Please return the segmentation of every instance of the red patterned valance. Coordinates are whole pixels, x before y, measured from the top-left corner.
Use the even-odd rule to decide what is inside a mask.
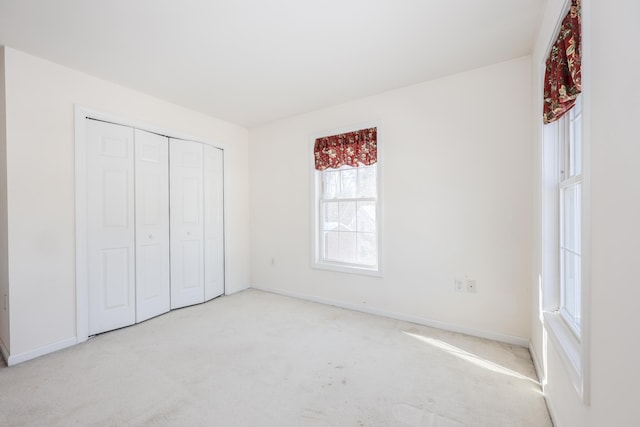
[[[320,138],[316,138],[314,149],[315,165],[315,169],[321,171],[329,168],[336,169],[346,165],[356,167],[360,165],[371,165],[377,163],[377,127],[352,132]]]
[[[574,106],[576,98],[581,92],[581,0],[572,0],[570,11],[563,20],[557,40],[553,45],[546,63],[546,68],[544,86],[544,104],[543,119],[545,124],[550,123],[557,120]]]

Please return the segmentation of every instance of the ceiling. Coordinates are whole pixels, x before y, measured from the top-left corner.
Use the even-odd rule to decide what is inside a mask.
[[[0,0],[0,45],[5,45],[249,128],[282,118],[428,80],[530,54],[545,0],[248,0]]]

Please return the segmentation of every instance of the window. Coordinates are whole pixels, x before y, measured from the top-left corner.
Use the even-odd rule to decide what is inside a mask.
[[[584,151],[582,133],[583,95],[578,95],[574,106],[555,122],[544,125],[543,158],[544,189],[543,244],[543,284],[542,307],[545,328],[549,337],[554,343],[576,390],[585,404],[589,403],[588,353],[589,332],[584,318],[589,315],[583,297],[587,283],[583,274],[586,269],[584,256],[588,247],[588,236],[583,235],[585,216],[588,212],[583,201],[587,194],[583,178]]]
[[[559,238],[560,292],[560,300],[559,313],[579,339],[581,328],[581,272],[582,268],[581,245],[582,170],[582,145],[581,130],[582,106],[581,97],[578,96],[575,106],[566,114],[558,120],[559,172],[559,180],[558,189],[560,210],[559,215],[560,234]]]
[[[547,335],[557,351],[576,390],[584,403],[588,405],[590,400],[590,332],[588,299],[589,291],[588,259],[589,255],[589,199],[590,195],[589,176],[589,141],[583,141],[583,104],[589,105],[589,95],[585,98],[582,74],[583,46],[582,41],[582,0],[565,0],[566,15],[562,19],[555,39],[550,40],[549,52],[543,65],[542,102],[543,139],[542,144],[542,208],[542,273],[540,279],[540,308],[544,327],[542,344],[545,349]]]
[[[327,137],[315,138],[314,143],[314,156],[316,160],[316,167],[314,171],[314,198],[313,202],[314,218],[313,267],[353,273],[372,274],[376,275],[380,273],[380,211],[379,188],[379,167],[377,153],[377,127]],[[368,136],[361,139],[356,136],[354,141],[352,135],[374,129],[373,143]],[[325,154],[328,156],[322,161],[317,160]]]
[[[321,172],[320,219],[320,252],[322,262],[328,262],[340,263],[367,268],[375,268],[377,264],[377,232],[376,228],[377,182],[377,169],[376,165],[355,168],[344,166],[337,170],[326,170]]]

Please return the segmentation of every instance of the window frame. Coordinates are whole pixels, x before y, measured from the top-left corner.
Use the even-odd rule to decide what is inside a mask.
[[[589,124],[591,119],[591,47],[590,2],[582,1],[582,124],[581,128],[582,146],[581,254],[582,258],[581,275],[581,337],[579,341],[559,313],[560,302],[559,275],[559,178],[557,174],[560,159],[555,140],[549,137],[549,130],[542,122],[543,105],[540,97],[537,112],[541,150],[541,173],[540,177],[541,193],[541,269],[539,279],[539,317],[542,324],[542,347],[544,376],[548,377],[547,355],[550,351],[554,351],[559,357],[567,375],[582,403],[587,406],[591,403],[591,376],[590,372],[591,360],[591,324],[590,307],[591,285],[590,273],[591,245],[590,223],[591,213],[591,173],[590,169],[591,149],[591,137]],[[571,8],[571,0],[564,0],[559,8],[555,29],[550,34],[544,55],[539,58],[538,67],[540,78],[537,82],[538,93],[543,93],[546,60],[560,30],[562,21]],[[543,391],[547,382],[547,378],[542,378]],[[556,350],[549,350],[550,346]]]
[[[545,334],[557,350],[566,372],[578,395],[585,405],[590,405],[590,358],[589,349],[590,343],[589,262],[590,235],[588,226],[590,217],[589,204],[590,175],[588,169],[590,154],[588,137],[585,128],[589,99],[583,83],[581,130],[581,174],[564,178],[560,173],[570,165],[568,150],[558,145],[560,132],[568,133],[570,129],[561,129],[561,126],[570,126],[559,121],[546,125],[542,125],[542,234],[542,270],[540,292],[540,310]],[[580,275],[581,279],[580,294],[580,326],[578,330],[563,309],[563,290],[561,282],[563,275],[561,257],[562,253],[561,246],[564,231],[562,227],[563,203],[563,191],[579,182],[581,186],[580,227],[580,252],[581,258]],[[566,114],[575,114],[571,110]]]
[[[580,95],[576,105],[562,117],[557,122],[558,129],[557,138],[559,154],[558,191],[559,252],[558,261],[560,269],[558,281],[560,301],[557,311],[578,341],[581,340],[582,297],[580,293],[582,286],[582,231],[581,227],[582,219],[582,197],[583,187],[582,164],[582,154],[572,162],[573,151],[576,146],[575,129],[577,124],[582,126],[582,95]],[[577,201],[577,219],[579,248],[569,249],[565,243],[565,229],[567,224],[565,220],[565,193],[573,188],[578,188]],[[580,261],[580,268],[575,271],[580,280],[573,292],[579,296],[579,306],[576,314],[577,320],[572,316],[566,306],[567,285],[565,281],[566,261],[564,256],[568,253],[578,256]],[[581,136],[578,141],[581,154],[583,142]],[[575,170],[579,162],[579,170]]]
[[[315,133],[310,136],[310,144],[311,192],[311,267],[315,269],[354,274],[379,277],[383,277],[383,181],[382,177],[383,165],[383,149],[382,145],[383,133],[379,121],[363,123]],[[347,200],[368,201],[375,200],[376,206],[377,265],[373,267],[336,261],[328,261],[323,259],[322,254],[323,247],[320,227],[322,218],[321,208],[322,186],[322,171],[316,171],[314,160],[314,145],[317,138],[351,132],[372,127],[377,127],[377,146],[376,181],[377,194],[375,198],[351,198]]]

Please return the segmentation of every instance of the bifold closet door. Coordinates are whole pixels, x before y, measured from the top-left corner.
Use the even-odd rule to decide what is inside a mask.
[[[88,331],[90,335],[115,329],[135,323],[135,268],[134,173],[134,132],[132,128],[86,119],[87,188],[87,239],[89,319]]]
[[[136,191],[135,208],[136,262],[136,323],[170,311],[170,253],[169,230],[169,149],[168,138],[159,135],[135,129],[135,187]]]
[[[223,192],[223,151],[214,147],[204,145],[204,223],[205,245],[204,249],[205,293],[205,301],[224,294],[224,260],[223,205],[224,201]]]
[[[170,139],[170,217],[171,265],[171,309],[178,308],[204,302],[204,234],[203,215],[204,211],[203,202],[203,145],[195,142],[174,139]]]

